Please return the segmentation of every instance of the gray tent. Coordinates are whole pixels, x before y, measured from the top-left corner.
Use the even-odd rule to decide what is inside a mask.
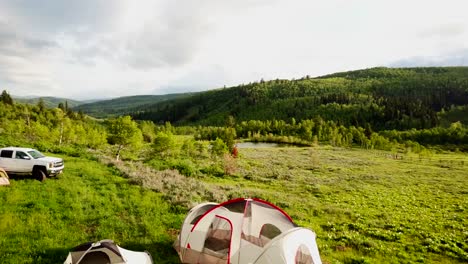
[[[111,240],[102,240],[95,243],[89,242],[80,245],[72,249],[64,263],[65,264],[153,264],[150,254],[147,252],[137,252],[124,249],[118,246]]]
[[[0,170],[0,186],[6,186],[10,185],[9,179],[7,174],[1,167]]]

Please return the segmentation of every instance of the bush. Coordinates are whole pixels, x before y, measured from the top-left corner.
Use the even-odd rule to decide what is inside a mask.
[[[197,170],[193,162],[187,159],[182,159],[184,160],[175,160],[170,163],[170,168],[178,170],[180,173],[186,176],[192,176],[196,174]]]
[[[86,155],[86,151],[82,147],[67,145],[63,146],[60,146],[54,147],[51,149],[49,149],[50,152],[64,154],[68,156],[77,157],[85,156]]]
[[[178,152],[177,145],[176,147],[176,142],[173,135],[170,133],[158,132],[154,140],[153,148],[157,155],[161,157],[171,156],[175,156]]]
[[[155,169],[159,171],[166,170],[170,168],[169,164],[165,161],[158,159],[152,159],[146,163],[148,164],[148,165]]]
[[[228,153],[228,148],[227,146],[222,139],[218,138],[216,140],[211,143],[211,152],[213,156],[222,156],[226,153]]]
[[[201,172],[205,174],[210,175],[217,177],[221,177],[224,176],[224,171],[222,167],[216,164],[213,164],[205,168],[201,169]]]
[[[233,175],[237,170],[237,164],[235,158],[234,158],[229,154],[224,154],[223,158],[224,168],[224,173],[227,175]]]
[[[52,144],[41,141],[36,141],[38,142],[34,142],[33,147],[34,145],[34,148],[42,152],[53,152],[54,147],[55,148]]]

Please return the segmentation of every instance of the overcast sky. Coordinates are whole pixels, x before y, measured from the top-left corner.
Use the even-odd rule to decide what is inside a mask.
[[[341,71],[380,66],[443,66],[468,65],[468,1],[464,0],[352,0],[121,0],[0,0],[0,90],[5,89],[17,96],[31,95],[64,97],[78,99],[105,98],[141,94],[161,94],[212,89],[263,79],[298,78],[306,75],[315,76]]]

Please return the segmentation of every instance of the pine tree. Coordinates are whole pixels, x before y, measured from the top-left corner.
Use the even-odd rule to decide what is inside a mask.
[[[13,100],[12,98],[6,90],[3,90],[2,94],[0,96],[0,102],[3,102],[4,104],[13,105]]]

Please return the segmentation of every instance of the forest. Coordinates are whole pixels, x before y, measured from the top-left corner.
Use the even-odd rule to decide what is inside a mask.
[[[440,113],[445,113],[445,117],[449,117],[453,108],[468,105],[468,67],[443,67],[439,68],[407,68],[403,69],[377,68],[341,73],[315,78],[305,77],[298,80],[280,80],[262,81],[226,88],[198,93],[186,98],[177,99],[142,107],[132,115],[137,119],[151,120],[157,123],[168,121],[176,124],[201,125],[223,125],[226,118],[231,115],[238,121],[261,120],[279,120],[290,121],[292,117],[298,121],[319,117],[327,121],[333,121],[340,125],[362,127],[370,126],[374,131],[389,130],[426,129],[435,127],[441,124],[443,118]]]
[[[207,140],[221,139],[231,151],[236,140],[260,141],[310,145],[321,143],[347,147],[355,146],[367,149],[419,152],[427,148],[468,151],[468,130],[466,122],[468,115],[468,67],[439,67],[435,68],[413,68],[399,69],[377,68],[341,73],[315,78],[306,77],[298,80],[281,80],[265,81],[193,94],[162,96],[154,106],[147,106],[126,118],[142,133],[141,142],[152,142],[158,132],[164,131],[167,124],[171,125],[170,133],[185,135],[194,135],[196,139]],[[119,120],[123,117],[108,119],[96,119],[86,115],[86,108],[74,109],[63,103],[53,108],[47,108],[41,100],[33,106],[15,102],[7,92],[3,91],[0,100],[2,107],[0,118],[2,141],[7,142],[22,140],[36,144],[39,149],[60,148],[66,146],[97,147],[113,142],[110,132],[112,120]],[[135,109],[138,97],[129,97],[128,109]],[[108,107],[117,104],[125,105],[123,98],[115,102],[110,101]],[[95,103],[91,111],[101,113]],[[116,111],[125,112],[123,108]]]

